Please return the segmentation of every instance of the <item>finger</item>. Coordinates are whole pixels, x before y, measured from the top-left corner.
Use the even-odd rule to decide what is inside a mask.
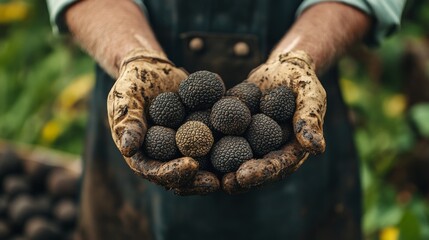
[[[313,69],[314,69],[314,65],[310,57],[302,51],[298,51],[279,56],[279,61],[282,66],[283,64],[282,71],[287,72],[288,80],[286,81],[296,96],[296,109],[293,120],[295,135],[301,145],[306,151],[314,154],[318,154],[325,151],[325,140],[323,134],[323,125],[327,102],[326,92]]]
[[[182,187],[174,189],[175,194],[184,196],[187,195],[205,195],[218,191],[220,187],[220,184],[219,180],[216,176],[216,175],[210,172],[204,171],[198,171],[195,176],[195,177],[191,182],[191,183]]]
[[[259,186],[269,182],[277,181],[284,178],[298,169],[308,157],[308,153],[301,148],[300,144],[295,141],[294,142],[285,146],[280,150],[269,153],[262,159],[256,159],[250,160],[242,164],[236,173],[236,177],[237,181],[241,187],[246,188]]]
[[[231,172],[224,175],[222,179],[222,187],[225,192],[232,195],[233,194],[245,193],[246,192],[250,189],[248,188],[243,188],[238,182],[236,178],[236,174],[235,172]]]
[[[129,157],[135,154],[140,147],[142,145],[147,128],[147,124],[144,115],[144,109],[145,101],[141,93],[141,88],[131,80],[126,78],[124,79],[118,80],[112,88],[108,96],[108,104],[107,102],[109,122],[112,132],[113,140],[123,156]]]
[[[313,72],[308,75],[302,76],[301,77],[297,85],[295,86],[297,95],[296,100],[296,109],[293,120],[294,126],[294,131],[298,140],[303,148],[307,151],[313,154],[318,154],[324,152],[326,144],[323,134],[323,121],[326,110],[327,101],[326,97],[326,93],[320,82]]]
[[[163,162],[147,159],[140,151],[131,157],[126,157],[125,159],[130,168],[137,174],[155,183],[163,186],[169,189],[177,188],[185,185],[189,183],[195,176],[198,171],[198,162],[193,159],[189,157],[184,157],[178,158],[167,162]]]

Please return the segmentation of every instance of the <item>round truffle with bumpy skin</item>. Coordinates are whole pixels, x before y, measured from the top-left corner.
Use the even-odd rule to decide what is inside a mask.
[[[225,136],[216,143],[213,148],[211,155],[211,161],[214,168],[219,171],[223,173],[232,172],[237,170],[243,162],[253,158],[252,150],[249,144],[245,138],[236,136]]]
[[[260,108],[261,112],[278,122],[285,122],[293,117],[295,110],[295,97],[291,89],[283,86],[280,86],[269,91],[263,94],[261,98],[260,104]]]
[[[247,106],[241,101],[235,97],[227,97],[223,98],[214,104],[210,117],[211,122],[214,128],[222,133],[226,135],[240,135],[244,133],[251,120],[251,113]]]
[[[170,128],[175,128],[179,127],[183,120],[185,116],[185,106],[181,103],[180,98],[178,94],[173,92],[164,92],[155,97],[150,105],[149,110],[149,115],[152,120],[155,124],[155,125],[159,125]]]
[[[250,83],[244,82],[237,85],[230,89],[226,92],[226,96],[234,96],[238,98],[245,103],[251,112],[253,114],[257,112],[259,108],[260,101],[262,93],[260,89],[253,83]]]
[[[176,142],[178,147],[180,151],[184,156],[193,157],[200,157],[206,155],[210,150],[213,144],[214,140],[212,133],[208,127],[204,123],[197,121],[188,121],[183,124],[177,131],[176,136]]]
[[[259,156],[262,156],[272,151],[277,149],[281,146],[283,138],[282,130],[279,124],[269,117],[264,114],[257,114],[252,116],[252,120],[246,133],[246,137],[254,153]]]
[[[203,123],[208,126],[211,130],[213,130],[213,126],[211,125],[210,118],[210,110],[207,110],[203,111],[198,111],[190,113],[186,118],[186,121],[198,121]]]
[[[178,149],[176,145],[175,138],[176,133],[173,129],[160,126],[152,126],[147,132],[145,137],[143,147],[146,154],[151,158],[158,160],[165,161],[170,160],[178,156]]]
[[[178,93],[183,103],[191,110],[203,110],[209,108],[224,95],[225,91],[225,86],[222,80],[218,74],[207,71],[198,71],[191,74],[184,80],[180,83]]]

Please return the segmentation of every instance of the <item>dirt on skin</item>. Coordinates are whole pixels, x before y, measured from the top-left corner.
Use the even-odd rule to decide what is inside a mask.
[[[310,57],[305,53],[301,51],[297,51],[284,54],[281,54],[276,58],[262,65],[251,73],[247,81],[254,83],[263,91],[272,89],[278,86],[285,86],[291,88],[296,97],[297,106],[293,121],[296,123],[294,127],[295,133],[298,140],[304,149],[308,152],[315,154],[324,152],[325,148],[325,141],[323,135],[323,121],[326,110],[327,103],[326,92],[318,79],[314,70],[314,65]]]

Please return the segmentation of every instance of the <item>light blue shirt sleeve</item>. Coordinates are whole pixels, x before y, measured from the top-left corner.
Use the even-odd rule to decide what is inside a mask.
[[[81,0],[47,0],[47,4],[50,18],[50,20],[54,33],[59,34],[57,33],[64,34],[65,34],[69,32],[68,28],[65,22],[64,17],[65,10],[73,4]],[[141,8],[143,12],[147,13],[146,8],[142,0],[134,0],[135,3]]]
[[[405,6],[406,0],[334,0],[330,1],[324,0],[305,0],[300,6],[297,11],[297,17],[306,9],[315,4],[323,2],[339,2],[347,4],[361,10],[374,18],[375,20],[373,31],[369,39],[369,44],[378,44],[386,37],[390,35],[399,29],[401,18],[402,13]]]

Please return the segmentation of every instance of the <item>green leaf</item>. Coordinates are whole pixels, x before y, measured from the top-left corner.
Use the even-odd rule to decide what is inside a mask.
[[[420,134],[426,137],[429,137],[429,104],[427,103],[425,104],[419,104],[412,107],[410,111],[410,116],[413,122],[416,126]]]
[[[399,226],[400,232],[400,240],[418,240],[422,239],[421,231],[420,222],[418,218],[412,211],[408,210],[404,214],[401,221],[398,226]]]

